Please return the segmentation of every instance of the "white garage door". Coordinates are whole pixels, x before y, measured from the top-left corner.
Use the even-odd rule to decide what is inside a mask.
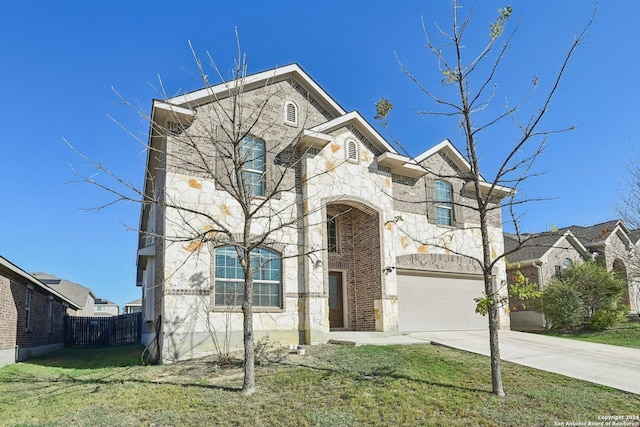
[[[474,298],[481,296],[484,288],[482,280],[465,278],[436,277],[402,274],[398,274],[398,293],[399,331],[404,332],[428,331],[471,330],[488,329],[488,319],[474,312],[476,305]]]

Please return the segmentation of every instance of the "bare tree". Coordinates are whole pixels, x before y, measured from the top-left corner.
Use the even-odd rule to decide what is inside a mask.
[[[115,199],[97,209],[121,202],[141,203],[143,210],[156,209],[155,215],[164,218],[166,226],[132,227],[143,236],[186,247],[194,258],[200,248],[222,246],[233,248],[242,270],[240,286],[237,281],[233,290],[225,293],[220,304],[226,307],[241,307],[243,318],[244,377],[242,393],[249,395],[255,391],[255,341],[253,321],[254,280],[275,263],[289,258],[310,257],[312,264],[319,265],[315,253],[322,248],[310,248],[297,241],[288,242],[282,237],[290,230],[298,230],[311,212],[304,207],[298,190],[316,177],[301,173],[300,161],[306,151],[298,143],[305,135],[304,130],[310,125],[326,121],[318,111],[311,111],[310,102],[293,110],[282,109],[283,86],[268,78],[258,85],[247,73],[247,62],[238,42],[237,56],[230,80],[225,79],[209,54],[207,71],[195,52],[194,57],[204,87],[196,104],[189,93],[176,97],[167,97],[161,83],[160,90],[165,100],[154,102],[154,115],[150,116],[121,96],[122,101],[150,122],[150,141],[137,140],[148,149],[148,165],[143,188],[122,178],[106,166],[83,156],[97,171],[91,175],[76,172],[81,179],[110,193]],[[203,180],[215,186],[219,200],[207,200],[200,203],[185,200],[165,190],[167,175],[175,172],[199,178],[188,181],[190,186],[200,188]],[[262,253],[260,248],[270,244],[281,245],[281,254],[275,259]],[[208,73],[211,69],[222,83],[210,84]],[[189,280],[196,288],[207,279],[193,276]],[[303,98],[311,96],[302,88],[297,88],[297,95]],[[287,121],[296,122],[296,126],[282,126],[284,114]],[[158,281],[167,282],[171,277],[162,277]]]
[[[492,391],[499,396],[505,396],[502,381],[498,333],[499,325],[499,310],[504,302],[500,287],[493,279],[493,270],[505,257],[514,252],[529,238],[520,231],[518,207],[535,200],[519,198],[515,191],[523,182],[535,176],[532,166],[541,154],[550,135],[571,129],[542,130],[542,121],[566,71],[569,62],[577,48],[584,40],[594,17],[573,41],[541,104],[533,109],[526,121],[519,121],[519,113],[531,95],[514,105],[505,105],[503,110],[491,115],[492,110],[488,108],[494,97],[497,71],[502,63],[517,28],[501,43],[505,27],[512,14],[512,8],[508,6],[498,10],[498,18],[490,24],[488,41],[476,55],[467,60],[464,42],[466,32],[471,22],[471,12],[460,21],[458,0],[452,0],[452,29],[446,31],[438,27],[437,31],[445,43],[442,49],[433,43],[423,24],[427,47],[437,60],[443,77],[441,83],[452,91],[450,96],[440,96],[405,67],[399,59],[402,70],[428,99],[440,109],[420,112],[422,114],[457,118],[464,137],[465,159],[471,169],[464,178],[470,186],[472,203],[453,202],[460,207],[474,211],[477,217],[477,224],[469,225],[479,231],[482,241],[482,256],[477,258],[461,252],[456,254],[474,259],[481,269],[484,281],[484,295],[476,299],[478,312],[488,314],[491,359]],[[490,180],[483,177],[487,171],[482,170],[479,152],[479,136],[484,132],[510,120],[516,133],[509,140],[495,141],[508,149]],[[501,210],[507,212],[512,222],[519,244],[516,248],[506,253],[492,253],[489,230],[490,216],[500,215]],[[388,100],[383,99],[377,103],[377,119],[386,126],[387,116],[393,105]],[[449,231],[443,231],[442,235],[423,244],[450,250],[446,243]],[[454,178],[441,172],[428,169],[427,172],[439,178]],[[533,89],[537,88],[538,78],[533,76]]]

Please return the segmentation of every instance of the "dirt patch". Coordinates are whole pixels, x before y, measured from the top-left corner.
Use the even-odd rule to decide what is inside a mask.
[[[218,355],[212,355],[201,358],[182,361],[171,364],[153,367],[158,371],[155,377],[157,382],[164,382],[185,384],[186,383],[204,383],[214,385],[232,385],[242,381],[244,373],[243,353],[239,351],[230,354],[229,363],[219,363]],[[339,346],[327,344],[305,346],[306,355],[298,355],[296,351],[292,351],[285,347],[277,345],[271,347],[256,357],[256,372],[258,376],[264,376],[271,375],[281,370],[295,366],[302,366],[314,369],[326,369],[330,364],[330,358]]]

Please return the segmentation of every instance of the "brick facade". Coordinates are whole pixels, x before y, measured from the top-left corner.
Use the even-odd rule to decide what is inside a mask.
[[[346,288],[346,329],[354,331],[375,331],[375,316],[374,301],[382,298],[382,278],[380,256],[380,234],[379,217],[377,213],[367,213],[355,207],[344,204],[336,204],[328,206],[327,211],[329,216],[336,216],[338,240],[337,253],[329,253],[329,270],[335,270],[344,271],[343,284]]]
[[[529,283],[534,283],[539,284],[540,280],[538,272],[538,268],[532,265],[520,267],[519,269],[507,269],[508,283],[509,285],[515,282],[515,277],[518,270],[529,280]],[[533,300],[531,299],[527,299],[523,300],[509,293],[509,306],[511,312],[516,312],[524,310],[531,310],[536,308],[539,301],[538,299]]]
[[[67,304],[49,292],[40,284],[35,284],[11,271],[0,268],[0,354],[0,364],[13,362],[10,353],[15,351],[20,359],[39,354],[41,349],[51,349],[63,346],[63,339],[64,317]],[[27,328],[26,316],[27,296],[30,289],[31,297],[29,312],[29,323]]]

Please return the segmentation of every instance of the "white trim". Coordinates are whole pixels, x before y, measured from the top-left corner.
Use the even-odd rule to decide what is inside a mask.
[[[485,181],[480,181],[480,188],[482,192],[486,193],[493,188],[494,194],[499,197],[502,198],[508,195],[516,194],[517,190],[515,188],[511,188],[498,185],[493,185]],[[474,181],[469,181],[463,185],[463,189],[470,191],[474,191],[475,187]]]
[[[295,147],[300,147],[301,149],[314,148],[322,149],[327,145],[333,140],[332,136],[316,131],[304,129],[301,136],[294,144]]]
[[[335,115],[342,115],[347,112],[336,102],[306,73],[296,64],[292,64],[285,66],[276,68],[255,74],[246,76],[241,79],[244,86],[248,89],[262,85],[267,85],[276,81],[280,81],[290,76],[296,77],[304,82],[315,94],[322,98],[322,101],[334,110]],[[169,99],[168,102],[172,104],[187,106],[198,106],[203,99],[220,97],[224,97],[226,92],[230,89],[236,88],[237,82],[235,79],[230,81],[182,95]]]

